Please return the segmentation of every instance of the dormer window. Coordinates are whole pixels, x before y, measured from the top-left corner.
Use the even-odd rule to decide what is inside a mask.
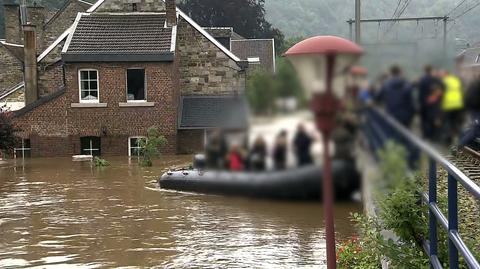
[[[98,75],[98,71],[94,69],[81,69],[78,74],[79,78],[79,87],[80,103],[99,103],[99,90]]]

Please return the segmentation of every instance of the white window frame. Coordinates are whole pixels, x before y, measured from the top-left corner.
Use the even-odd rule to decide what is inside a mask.
[[[131,143],[131,139],[146,139],[146,137],[144,136],[132,136],[128,138],[128,156],[131,157],[132,157],[132,151],[131,153],[132,148],[139,149],[141,148],[139,147],[132,147]],[[141,155],[136,155],[139,156]],[[134,155],[133,157],[135,157]]]
[[[127,103],[142,103],[147,102],[147,75],[146,68],[142,67],[130,67],[132,68],[127,68],[125,72],[125,90]],[[144,100],[129,100],[128,97],[128,70],[139,70],[137,69],[144,70]]]
[[[14,157],[15,159],[19,158],[17,156],[17,151],[21,151],[22,155],[22,159],[25,158],[25,151],[30,151],[30,155],[31,154],[31,146],[30,147],[30,148],[26,148],[25,145],[25,140],[30,140],[30,146],[31,144],[31,140],[28,138],[26,139],[21,139],[22,143],[21,148],[14,148]]]
[[[81,148],[81,152],[86,151],[86,152],[90,152],[90,155],[88,156],[94,156],[93,153],[94,152],[101,152],[101,147],[99,148],[93,148],[92,136],[91,138],[90,136],[89,147],[90,148]],[[100,139],[101,142],[101,137],[96,137]],[[81,136],[80,140],[82,138]]]
[[[97,69],[79,69],[78,72],[78,80],[79,98],[79,102],[82,103],[100,103],[100,96],[99,73]],[[81,73],[81,72],[86,71],[88,71],[86,72],[95,71],[97,75],[96,83],[97,81],[97,88],[98,96],[97,100],[82,100],[82,89],[81,82],[82,84]],[[91,81],[89,78],[88,81]]]

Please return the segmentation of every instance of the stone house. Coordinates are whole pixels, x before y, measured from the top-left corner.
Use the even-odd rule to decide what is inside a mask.
[[[15,52],[22,61],[24,81],[12,86],[10,96],[17,94],[23,86],[25,107],[15,112],[15,122],[22,131],[18,134],[23,138],[21,150],[27,149],[32,156],[68,156],[77,154],[134,155],[138,153],[138,138],[145,136],[148,128],[155,125],[168,140],[164,153],[191,153],[202,149],[209,129],[220,127],[235,131],[247,129],[248,110],[243,96],[248,62],[240,59],[184,13],[177,8],[174,0],[100,0],[84,11],[77,12],[75,19],[52,42],[47,38],[38,38],[39,30],[28,14],[22,27],[24,45],[15,44],[8,39],[1,44],[12,56]],[[56,19],[69,16],[58,14]],[[50,34],[43,32],[44,37]]]
[[[247,61],[249,64],[249,72],[259,71],[259,70],[275,74],[276,68],[275,58],[276,56],[274,39],[247,39],[236,33],[232,27],[207,27],[206,30],[221,43],[233,53],[241,59]]]

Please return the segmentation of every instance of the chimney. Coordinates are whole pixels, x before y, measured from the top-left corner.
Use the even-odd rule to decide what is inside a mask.
[[[176,11],[176,4],[175,0],[165,0],[166,18],[167,26],[170,27],[171,27],[177,24]]]
[[[38,99],[37,70],[36,40],[36,26],[31,24],[23,25],[24,41],[24,66],[25,100],[25,106],[34,102]]]

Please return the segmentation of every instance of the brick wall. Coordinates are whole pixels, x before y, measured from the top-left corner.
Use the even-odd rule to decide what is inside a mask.
[[[137,7],[137,11],[142,12],[154,12],[165,11],[165,5],[163,1],[159,0],[106,0],[95,12],[132,12],[132,4],[135,3]]]
[[[178,137],[177,142],[178,140],[177,152],[180,154],[193,154],[203,152],[204,148],[204,130],[178,130]]]
[[[175,85],[178,85],[175,63],[94,63],[90,64],[71,64],[65,65],[66,75],[66,93],[42,105],[15,119],[15,121],[22,130],[20,134],[23,138],[32,137],[32,156],[67,156],[80,153],[80,137],[89,136],[98,136],[102,138],[102,153],[106,155],[128,155],[128,136],[145,136],[148,128],[152,126],[157,127],[167,139],[168,143],[163,150],[164,153],[175,153],[177,148],[177,138],[176,133],[177,123],[178,95]],[[70,104],[79,102],[78,78],[78,70],[84,68],[92,68],[98,70],[99,77],[100,103],[106,103],[108,107],[100,108],[72,108]],[[147,79],[147,101],[155,103],[154,107],[119,107],[119,103],[126,103],[126,71],[128,67],[145,68]],[[54,141],[60,146],[49,149],[46,145]],[[107,134],[102,134],[105,129]]]
[[[245,72],[231,59],[223,52],[186,21],[180,18],[178,23],[177,38],[177,54],[180,59],[180,69],[181,78],[180,82],[183,95],[222,95],[243,92],[245,88]]]

